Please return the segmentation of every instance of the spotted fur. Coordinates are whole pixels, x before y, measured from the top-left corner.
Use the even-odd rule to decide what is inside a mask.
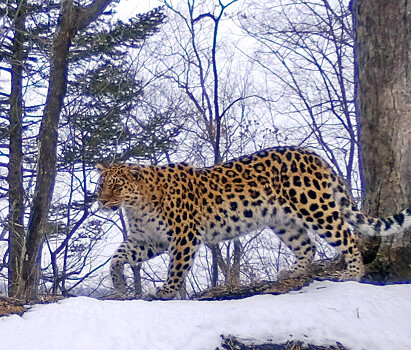
[[[121,164],[108,167],[99,166],[101,176],[98,194],[100,204],[106,208],[122,207],[128,220],[129,236],[118,248],[111,260],[111,274],[114,287],[122,293],[126,287],[123,271],[125,263],[138,264],[167,251],[171,254],[167,280],[156,291],[153,297],[161,299],[170,299],[178,292],[193,263],[195,254],[201,243],[213,243],[235,238],[261,228],[270,227],[295,255],[296,260],[290,271],[291,276],[302,274],[312,259],[315,252],[315,244],[310,238],[306,231],[315,232],[338,250],[346,258],[346,277],[359,279],[364,273],[364,267],[353,230],[366,235],[390,235],[411,225],[411,210],[405,210],[399,214],[385,219],[369,218],[357,209],[343,182],[323,159],[309,150],[295,147],[278,147],[264,150],[208,168],[195,168],[184,163],[159,166]]]

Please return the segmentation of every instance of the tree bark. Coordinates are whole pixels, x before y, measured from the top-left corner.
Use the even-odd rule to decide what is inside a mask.
[[[364,188],[364,211],[370,215],[378,217],[390,215],[411,206],[411,81],[411,3],[404,0],[354,0],[353,5],[355,36],[356,97],[359,132],[360,153]],[[410,243],[410,231],[376,244],[378,248],[377,258],[373,263],[375,269],[373,279],[386,280],[398,280],[411,278]]]
[[[37,299],[38,274],[39,270],[37,262],[39,251],[44,239],[44,229],[53,193],[56,172],[57,156],[58,123],[67,85],[68,55],[72,40],[76,32],[84,28],[101,14],[112,0],[96,0],[87,7],[81,8],[74,5],[72,0],[64,0],[61,5],[60,16],[60,22],[55,35],[51,51],[51,65],[48,91],[38,140],[37,179],[28,227],[26,246],[26,252],[23,265],[23,278],[25,285],[19,297],[23,299]]]
[[[8,288],[9,296],[14,297],[22,290],[22,282],[21,277],[25,243],[24,228],[24,195],[22,165],[23,161],[22,142],[22,124],[23,104],[22,100],[23,80],[24,42],[26,1],[17,2],[18,8],[16,13],[14,22],[13,57],[11,64],[11,76],[12,74],[9,117],[9,136],[10,140],[9,147],[8,180],[9,190],[9,247]]]

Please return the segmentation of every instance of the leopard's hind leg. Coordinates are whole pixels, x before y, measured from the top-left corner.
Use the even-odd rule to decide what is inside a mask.
[[[337,277],[342,280],[359,280],[365,273],[365,269],[361,254],[358,248],[357,239],[347,223],[340,218],[338,218],[328,227],[326,226],[317,228],[316,231],[320,237],[324,238],[331,246],[335,247],[338,252],[343,255],[346,265],[346,271]]]
[[[303,275],[305,272],[307,267],[313,259],[316,249],[315,242],[313,242],[308,234],[306,229],[295,224],[285,224],[274,227],[270,227],[279,237],[284,244],[292,251],[296,259],[294,263],[290,268],[280,272],[279,279],[283,279],[297,277]]]

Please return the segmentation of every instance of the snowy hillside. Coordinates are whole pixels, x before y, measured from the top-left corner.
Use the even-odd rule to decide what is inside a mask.
[[[251,339],[256,343],[268,342],[282,343],[292,339],[318,345],[334,344],[338,341],[348,349],[386,350],[390,349],[401,350],[411,349],[411,285],[374,286],[350,282],[339,283],[331,282],[316,282],[300,291],[278,296],[268,295],[257,296],[242,300],[210,302],[202,301],[102,301],[84,297],[72,298],[53,304],[35,306],[21,317],[16,315],[0,318],[0,350],[7,350],[121,350],[140,350],[149,349],[172,350],[213,350],[220,345],[220,335],[232,335],[242,339]]]

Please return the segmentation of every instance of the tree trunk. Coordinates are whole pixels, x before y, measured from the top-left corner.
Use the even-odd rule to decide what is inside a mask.
[[[379,217],[390,215],[411,206],[411,81],[411,3],[403,0],[355,0],[353,4],[355,35],[356,83],[357,95],[356,99],[359,130],[360,153],[364,188],[364,211],[370,215]],[[373,279],[384,280],[394,280],[411,279],[410,231],[376,244],[378,248],[377,258],[373,262]]]
[[[218,266],[219,256],[221,255],[221,251],[219,247],[218,243],[214,244],[210,244],[209,247],[211,251],[212,257],[211,276],[211,287],[216,287],[218,283]]]
[[[14,23],[13,56],[11,67],[12,80],[11,85],[10,106],[9,117],[10,121],[9,130],[9,136],[10,140],[9,147],[8,179],[9,189],[9,253],[8,276],[8,292],[10,297],[16,297],[20,292],[22,288],[22,268],[25,244],[24,229],[24,195],[22,167],[23,160],[22,143],[22,103],[23,75],[24,47],[25,17],[26,5],[25,1],[21,1],[18,5]]]
[[[23,268],[24,289],[19,297],[23,299],[37,299],[38,274],[39,268],[37,263],[39,251],[44,239],[44,230],[53,193],[56,172],[58,128],[59,119],[67,84],[68,55],[71,42],[76,32],[86,26],[100,15],[112,0],[96,0],[84,9],[73,5],[73,0],[64,0],[61,5],[60,22],[55,35],[51,51],[51,62],[49,86],[38,141],[37,177],[31,213],[29,220],[26,244],[26,250]]]

